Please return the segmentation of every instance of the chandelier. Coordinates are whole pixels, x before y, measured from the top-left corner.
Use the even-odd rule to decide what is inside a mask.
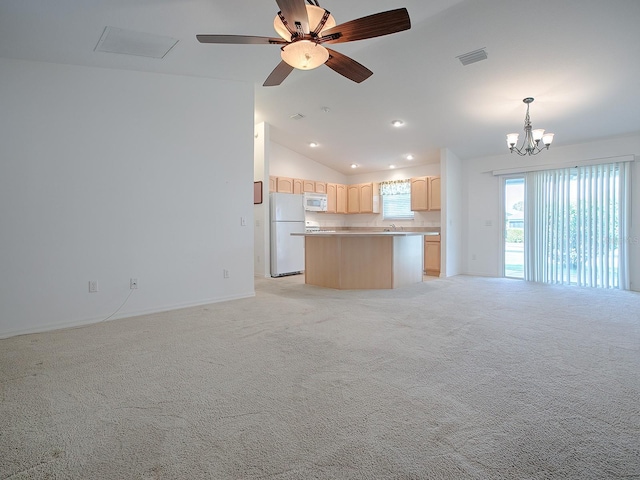
[[[518,141],[519,135],[518,133],[513,133],[507,134],[507,144],[511,153],[515,152],[521,156],[528,155],[535,155],[539,153],[544,149],[548,149],[553,140],[554,134],[552,133],[545,133],[544,129],[538,129],[532,130],[529,112],[529,106],[535,99],[531,97],[528,97],[522,100],[527,106],[527,108],[524,125],[525,135],[523,144],[520,148],[516,147]],[[540,144],[541,139],[544,146],[541,149]]]

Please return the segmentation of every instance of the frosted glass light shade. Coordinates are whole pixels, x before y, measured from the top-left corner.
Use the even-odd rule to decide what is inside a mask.
[[[538,141],[543,138],[544,133],[544,129],[534,129],[532,132],[532,134],[534,141]]]
[[[519,135],[518,133],[509,133],[511,134],[507,134],[507,143],[510,148],[515,145],[516,145],[518,141]]]
[[[316,68],[325,63],[329,57],[329,53],[326,48],[311,41],[305,40],[300,40],[287,45],[281,49],[281,56],[284,61],[291,66],[303,70],[308,70]]]
[[[543,143],[548,146],[549,145],[552,143],[554,135],[553,133],[545,133],[542,138]]]
[[[307,12],[310,32],[314,31],[316,27],[320,22],[326,10],[317,6],[309,5],[305,5]],[[278,34],[286,41],[291,41],[291,35],[277,14],[274,20],[274,28]],[[323,31],[332,28],[337,25],[333,16],[330,14],[323,28]],[[291,24],[292,23],[289,19],[285,19]],[[320,36],[323,34],[320,31]]]

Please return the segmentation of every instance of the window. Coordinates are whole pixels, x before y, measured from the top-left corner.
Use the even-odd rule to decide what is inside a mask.
[[[412,220],[414,217],[414,213],[411,209],[411,191],[410,180],[387,181],[380,183],[380,193],[382,197],[383,219],[388,220]]]
[[[383,202],[383,219],[388,220],[412,220],[414,217],[414,212],[410,210],[411,204],[411,198],[410,194],[396,194],[394,195],[386,195],[382,196]]]

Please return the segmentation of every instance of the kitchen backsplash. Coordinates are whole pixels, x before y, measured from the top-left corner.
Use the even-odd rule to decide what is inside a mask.
[[[397,229],[404,229],[408,231],[440,231],[440,211],[432,212],[415,212],[415,218],[412,220],[383,220],[382,214],[330,214],[314,212],[306,212],[306,220],[317,221],[321,228],[325,229],[329,228],[334,229],[378,229],[383,230],[390,227],[393,223]]]

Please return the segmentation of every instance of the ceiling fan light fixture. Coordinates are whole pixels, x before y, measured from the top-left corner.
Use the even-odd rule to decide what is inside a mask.
[[[305,5],[307,12],[309,27],[310,31],[313,32],[324,16],[326,10],[317,6]],[[276,15],[274,22],[274,28],[280,37],[287,41],[292,41],[292,35],[282,21],[279,15]],[[330,14],[322,30],[318,35],[322,37],[322,31],[327,30],[336,26],[336,22],[333,16]]]
[[[283,61],[295,68],[303,70],[310,70],[318,67],[324,64],[329,59],[329,53],[326,48],[312,41],[306,40],[301,40],[288,44],[281,49],[281,56]]]

